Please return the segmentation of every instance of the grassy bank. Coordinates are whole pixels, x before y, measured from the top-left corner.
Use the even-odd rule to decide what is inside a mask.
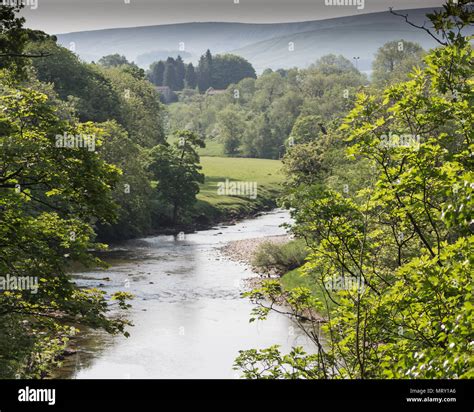
[[[195,208],[196,217],[203,220],[207,219],[211,222],[226,220],[247,216],[259,211],[267,209],[275,206],[277,198],[281,193],[284,176],[281,171],[281,162],[276,160],[241,158],[217,157],[203,156],[201,162],[205,176],[205,183],[201,186],[201,190],[197,197],[198,201]],[[237,196],[219,195],[218,190],[218,184],[227,180],[237,182],[256,182],[257,194],[255,200],[245,196]]]
[[[230,259],[247,264],[251,267],[253,272],[260,275],[247,280],[247,289],[259,288],[267,280],[269,275],[278,280],[284,290],[289,291],[296,288],[306,288],[322,304],[322,308],[314,307],[315,313],[327,318],[326,303],[330,311],[334,310],[335,305],[329,298],[328,294],[316,279],[310,274],[305,274],[302,268],[308,252],[302,239],[291,239],[286,235],[269,237],[238,240],[230,242],[221,248],[222,253]],[[281,303],[286,304],[282,299]]]
[[[330,310],[334,307],[334,304],[329,298],[326,291],[309,275],[304,275],[300,267],[287,273],[281,277],[281,283],[284,289],[289,290],[293,289],[297,287],[303,287],[308,288],[316,299],[323,303],[324,307],[326,306],[326,299]],[[327,311],[324,310],[321,314],[325,316],[327,315]]]
[[[324,308],[328,305],[330,312],[333,308],[334,304],[329,298],[328,294],[319,281],[315,279],[314,275],[305,273],[303,267],[308,255],[308,250],[306,246],[306,242],[302,239],[294,239],[282,242],[268,241],[261,242],[255,247],[249,260],[256,271],[262,274],[278,275],[285,274],[279,278],[282,288],[288,291],[300,287],[308,289],[315,298],[322,303]],[[321,315],[328,315],[327,310],[317,310]]]

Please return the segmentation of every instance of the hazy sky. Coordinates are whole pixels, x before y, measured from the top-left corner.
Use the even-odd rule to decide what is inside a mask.
[[[403,9],[439,6],[445,2],[441,0],[345,0],[357,4],[362,1],[364,7],[360,9],[356,6],[326,6],[325,1],[341,1],[339,0],[22,0],[26,6],[22,14],[27,18],[27,26],[45,31],[52,34],[57,33],[108,28],[142,26],[173,23],[202,21],[243,22],[260,22],[264,23],[314,20],[368,12],[385,11],[391,6],[397,9]]]

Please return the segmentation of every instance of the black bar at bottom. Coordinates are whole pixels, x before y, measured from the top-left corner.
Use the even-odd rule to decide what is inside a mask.
[[[93,407],[98,405],[117,406],[128,406],[152,404],[158,405],[163,401],[178,403],[186,402],[217,403],[222,400],[279,402],[286,401],[296,405],[302,401],[309,402],[315,406],[327,406],[344,405],[352,407],[362,407],[373,406],[382,411],[386,407],[397,410],[448,410],[472,412],[474,407],[473,380],[348,380],[344,381],[328,380],[295,381],[255,380],[24,380],[0,380],[0,412],[27,410],[73,410]],[[240,408],[249,407],[252,403],[233,405]],[[44,391],[54,389],[54,405],[51,391]]]

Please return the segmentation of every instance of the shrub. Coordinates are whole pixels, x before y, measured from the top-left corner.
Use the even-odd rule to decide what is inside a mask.
[[[275,273],[283,274],[289,271],[297,268],[304,264],[305,259],[307,255],[306,245],[304,241],[300,239],[283,244],[276,244],[270,241],[262,243],[258,248],[252,260],[252,265],[260,271],[267,273]]]

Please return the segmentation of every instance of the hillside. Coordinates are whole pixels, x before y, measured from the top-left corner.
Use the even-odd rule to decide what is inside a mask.
[[[371,15],[365,15],[329,20],[318,26],[315,30],[278,37],[252,44],[236,50],[231,51],[251,61],[257,71],[260,72],[267,68],[275,69],[297,67],[302,68],[306,67],[322,56],[329,54],[341,54],[350,59],[354,57],[360,57],[358,64],[360,71],[370,71],[373,58],[378,48],[389,41],[402,39],[419,43],[424,49],[430,49],[437,45],[435,41],[423,31],[406,24],[404,19],[388,13],[379,13]],[[414,21],[421,22],[427,10],[409,11]],[[294,45],[294,50],[290,52],[288,47],[291,41]]]
[[[199,56],[209,48],[215,53],[223,53],[258,42],[286,35],[314,30],[314,22],[293,23],[285,24],[251,24],[210,22],[208,23],[185,23],[132,28],[122,28],[61,34],[57,35],[59,42],[67,47],[73,42],[77,53],[85,60],[89,61],[98,59],[104,55],[116,53],[125,54],[130,60],[136,60],[139,64],[149,52],[161,55],[167,51],[174,55],[180,48],[180,43],[184,43],[184,51],[183,56],[186,60],[196,62]]]
[[[68,47],[73,42],[76,52],[86,61],[96,60],[105,54],[120,53],[146,67],[151,53],[162,56],[168,52],[172,55],[184,44],[184,60],[196,62],[201,54],[208,48],[214,53],[232,52],[249,59],[259,72],[268,67],[275,69],[294,66],[305,67],[322,55],[329,53],[341,53],[349,57],[359,56],[361,70],[369,70],[372,57],[378,47],[389,41],[402,38],[421,43],[426,49],[435,45],[433,40],[423,32],[406,24],[403,19],[386,12],[357,15],[332,19],[294,23],[260,24],[225,23],[189,23],[130,28],[122,28],[61,34],[57,36],[60,43]],[[412,21],[422,24],[426,19],[425,15],[432,9],[418,9],[407,11]],[[288,52],[288,42],[294,42],[295,51]]]

